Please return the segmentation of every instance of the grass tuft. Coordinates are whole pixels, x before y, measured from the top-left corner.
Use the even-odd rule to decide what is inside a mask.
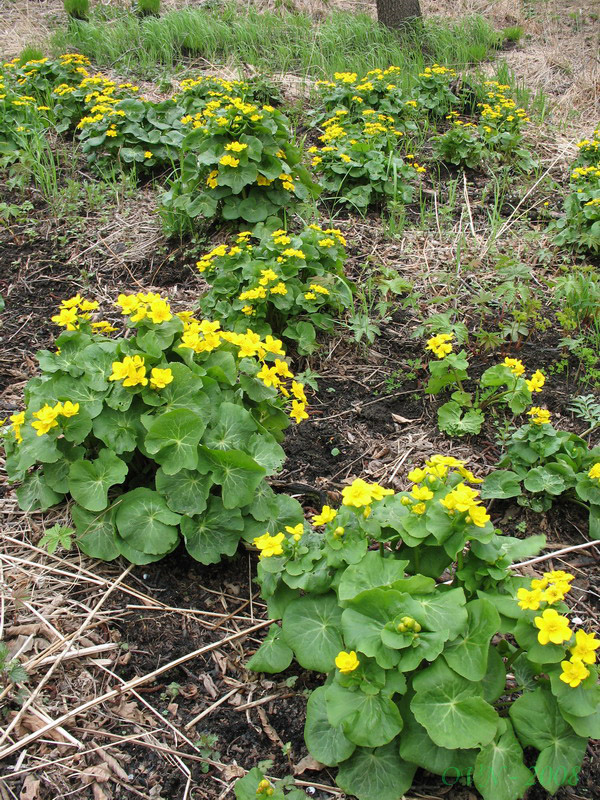
[[[304,13],[241,11],[238,6],[226,5],[217,9],[191,8],[171,12],[159,18],[149,16],[140,20],[132,11],[112,11],[110,20],[102,10],[86,24],[74,22],[65,30],[57,32],[52,39],[53,52],[77,51],[89,56],[96,64],[147,77],[181,66],[182,59],[234,66],[249,64],[258,70],[296,74],[304,77],[319,78],[329,77],[336,71],[351,71],[362,74],[376,67],[384,68],[391,64],[406,68],[406,79],[433,61],[459,68],[487,59],[497,40],[497,34],[482,17],[470,17],[454,24],[428,17],[419,36],[409,30],[399,33],[388,30],[366,15],[335,12],[321,22]]]

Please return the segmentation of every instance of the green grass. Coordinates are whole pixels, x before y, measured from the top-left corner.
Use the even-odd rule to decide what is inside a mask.
[[[437,62],[460,68],[487,58],[497,41],[497,34],[481,17],[469,17],[457,24],[429,18],[424,21],[423,33],[395,33],[381,26],[369,16],[335,12],[320,23],[302,13],[260,13],[253,10],[241,11],[238,6],[226,5],[212,9],[197,8],[175,11],[158,18],[150,17],[140,20],[134,13],[110,9],[111,17],[103,6],[88,23],[71,22],[68,28],[57,32],[52,39],[52,52],[78,51],[90,57],[96,65],[150,78],[167,71],[181,71],[182,60],[187,67],[194,61],[212,64],[249,64],[263,72],[289,72],[312,78],[324,78],[336,71],[352,71],[361,74],[376,67],[383,68],[391,64],[406,68],[406,81],[425,65]]]

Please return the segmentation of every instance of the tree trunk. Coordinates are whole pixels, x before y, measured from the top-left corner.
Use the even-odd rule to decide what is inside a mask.
[[[421,12],[419,0],[376,0],[378,21],[383,24],[392,29],[398,29],[403,27],[412,20],[421,17]]]

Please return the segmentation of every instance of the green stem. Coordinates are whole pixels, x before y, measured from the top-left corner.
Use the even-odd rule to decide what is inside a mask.
[[[521,647],[518,647],[512,655],[507,659],[506,664],[505,666],[507,671],[519,655],[525,651],[525,649]]]
[[[383,542],[380,542],[379,545],[379,551],[382,558],[385,557],[385,551]]]

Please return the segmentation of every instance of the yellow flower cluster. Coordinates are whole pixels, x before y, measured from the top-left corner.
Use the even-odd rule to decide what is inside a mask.
[[[529,391],[533,393],[540,392],[545,383],[545,377],[543,373],[538,369],[532,374],[531,378],[526,380],[526,384]]]
[[[526,412],[531,418],[531,422],[537,425],[541,425],[550,423],[550,419],[551,413],[549,410],[541,408],[542,407],[533,406]]]
[[[453,334],[445,334],[438,334],[432,337],[427,341],[426,348],[434,353],[437,358],[441,359],[451,353],[453,349],[452,341],[454,337]]]
[[[429,78],[435,75],[438,76],[444,76],[448,78],[452,78],[456,77],[456,73],[453,69],[445,67],[435,63],[430,67],[426,67],[422,73],[419,73],[419,77],[425,78]]]
[[[350,486],[346,486],[342,491],[342,501],[343,505],[358,508],[364,508],[364,517],[368,516],[370,512],[370,507],[372,502],[381,500],[386,496],[390,496],[394,494],[393,489],[387,489],[376,483],[368,483],[362,479],[356,478]]]
[[[596,178],[600,178],[600,165],[594,165],[592,166],[576,167],[571,174],[572,179],[575,181],[585,181]]]
[[[286,539],[285,533],[279,532],[273,536],[267,532],[261,536],[253,538],[253,544],[259,551],[259,559],[267,558],[276,555],[281,555],[283,552],[283,544]],[[304,523],[299,523],[294,526],[285,526],[285,531],[290,534],[294,542],[298,543],[302,537],[304,532]]]
[[[511,127],[516,127],[530,121],[525,110],[521,108],[518,108],[514,100],[507,98],[506,93],[510,88],[510,86],[501,84],[495,81],[488,81],[484,84],[491,90],[487,92],[488,102],[478,104],[481,109],[481,119],[490,126],[498,128],[502,128],[507,123],[512,123]]]
[[[525,368],[521,360],[513,358],[506,357],[504,360],[503,365],[509,368],[514,375],[518,377],[524,374]]]
[[[168,301],[162,298],[159,294],[150,292],[146,293],[139,292],[131,295],[119,294],[116,304],[120,308],[123,315],[129,316],[132,322],[136,322],[147,319],[156,324],[172,320],[172,315]]]
[[[256,790],[256,795],[258,796],[262,795],[270,797],[274,794],[274,790],[269,781],[263,778],[259,783]]]
[[[443,498],[439,501],[447,510],[451,515],[457,512],[467,514],[465,521],[471,523],[477,527],[485,527],[490,518],[485,509],[481,504],[478,491],[468,487],[465,483],[461,482],[455,487]]]
[[[60,402],[53,406],[46,404],[39,410],[32,414],[36,421],[31,423],[32,427],[37,431],[37,437],[47,433],[54,427],[58,426],[57,417],[61,416],[69,418],[78,414],[80,408],[79,403],[73,403],[69,400],[64,403]],[[16,438],[18,442],[23,441],[20,432],[20,427],[24,421],[24,414],[22,411],[22,419],[18,423],[19,431],[15,430]],[[13,419],[13,426],[16,424]]]
[[[415,484],[412,488],[409,496],[403,496],[402,501],[403,505],[411,506],[411,512],[420,515],[425,513],[427,509],[427,502],[433,498],[434,494],[426,484],[432,484],[439,480],[444,480],[451,469],[457,471],[465,481],[472,483],[482,483],[481,479],[476,478],[470,470],[466,468],[464,462],[451,456],[445,456],[437,454],[426,461],[423,468],[416,468],[407,474],[408,479]],[[487,514],[479,499],[479,492],[469,487],[462,481],[444,497],[439,501],[451,515],[457,512],[467,514],[465,521],[479,527],[484,527],[490,518]]]
[[[148,385],[148,380],[146,376],[146,367],[143,357],[137,355],[133,356],[125,356],[121,362],[117,361],[112,363],[112,374],[107,378],[111,381],[122,380],[125,387],[131,387],[139,385],[144,386]]]
[[[90,314],[88,313],[97,309],[99,305],[97,301],[90,301],[83,298],[78,294],[66,300],[62,301],[59,307],[59,313],[51,317],[51,321],[60,326],[65,328],[70,331],[78,329],[81,321],[85,321],[90,319]]]
[[[542,579],[533,579],[530,584],[530,589],[520,588],[517,593],[518,604],[521,609],[537,611],[542,603],[547,603],[551,605],[557,602],[562,601],[571,588],[570,584],[574,576],[561,570],[556,570],[551,572],[545,572]]]

